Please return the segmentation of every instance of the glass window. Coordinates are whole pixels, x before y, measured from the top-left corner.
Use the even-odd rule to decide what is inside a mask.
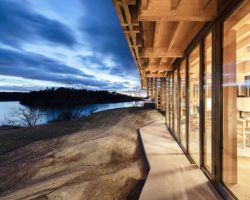
[[[204,56],[204,64],[205,64],[203,80],[203,90],[205,99],[204,100],[204,148],[204,165],[206,169],[211,172],[212,170],[212,33],[211,33],[205,38],[205,42],[204,51],[205,49]]]
[[[169,127],[172,131],[173,129],[173,83],[172,72],[169,77],[169,122],[170,126]]]
[[[250,87],[250,1],[246,1],[232,16],[225,21],[224,26],[223,49],[223,127],[223,181],[228,187],[237,197],[239,199],[250,199],[250,192],[249,188],[250,178],[250,95],[249,91]]]
[[[166,124],[169,128],[169,78],[167,75],[166,82],[166,109],[165,114],[166,120]]]
[[[189,78],[189,141],[189,152],[191,156],[198,165],[199,165],[200,158],[199,149],[200,151],[199,132],[199,83],[199,79],[200,67],[199,62],[200,64],[199,46],[197,46],[192,52],[189,56],[189,68],[188,72]]]
[[[173,106],[174,123],[173,128],[174,134],[175,134],[177,138],[179,138],[178,133],[178,106],[179,102],[178,95],[178,74],[177,70],[175,70],[174,75],[174,83],[173,87],[174,85],[173,92],[173,104],[174,108]]]
[[[181,64],[179,74],[180,72],[180,101],[179,106],[180,104],[180,130],[179,128],[180,134],[180,140],[183,146],[186,148],[186,60],[184,60]]]

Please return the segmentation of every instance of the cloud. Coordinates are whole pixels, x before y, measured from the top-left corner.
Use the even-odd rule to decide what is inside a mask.
[[[89,47],[103,55],[103,59],[106,56],[111,56],[116,65],[113,67],[122,70],[125,74],[135,75],[136,71],[134,62],[130,51],[118,19],[118,18],[111,1],[96,0],[94,1],[83,1],[83,5],[87,8],[88,13],[81,18],[80,25],[80,30],[82,33],[84,40],[88,43]],[[101,11],[95,8],[97,4],[99,8],[102,8]]]
[[[76,59],[80,60],[78,61],[84,65],[82,66],[88,67],[92,67],[98,69],[104,69],[102,68],[106,67],[104,63],[103,64],[103,59],[98,57],[97,55],[88,55],[86,56],[78,55],[77,54]]]
[[[50,44],[59,45],[63,45],[72,48],[77,42],[71,29],[65,25],[55,20],[46,17],[36,13],[31,10],[26,4],[28,4],[26,0],[21,1],[5,0],[0,0],[0,24],[1,24],[0,28],[1,42],[6,45],[14,47],[20,47],[25,42],[41,42],[41,40],[48,42]]]
[[[10,50],[0,48],[0,74],[6,76],[23,77],[21,78],[29,79],[46,81],[50,81],[58,83],[61,83],[73,86],[76,85],[80,85],[97,89],[107,89],[111,90],[113,89],[126,87],[127,82],[117,84],[107,81],[98,80],[93,76],[86,74],[80,70],[66,65],[57,60],[52,59],[39,54],[35,54],[30,52],[21,52]]]
[[[64,83],[77,84],[77,83],[82,84],[94,84],[94,86],[100,86],[96,80],[95,82],[95,77],[85,74],[81,70],[68,66],[61,62],[44,56],[39,54],[35,54],[30,52],[21,52],[4,49],[0,49],[0,75],[7,75],[26,78],[40,80],[44,80]]]
[[[75,11],[67,15],[70,19],[57,17],[56,15],[65,16],[65,10],[47,2],[43,4],[36,1],[35,6],[27,0],[0,0],[0,75],[7,77],[9,76],[23,78],[18,84],[12,83],[8,79],[4,79],[3,84],[0,84],[0,89],[20,90],[23,84],[24,89],[44,87],[44,85],[39,83],[41,80],[45,85],[48,81],[50,87],[60,85],[80,87],[83,86],[90,89],[119,90],[128,88],[137,84],[136,78],[138,77],[133,59],[130,52],[111,1],[95,0],[79,0],[83,6],[74,7]],[[64,5],[61,6],[67,10]]]

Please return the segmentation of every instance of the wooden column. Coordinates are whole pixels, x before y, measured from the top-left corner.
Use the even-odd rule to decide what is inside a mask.
[[[225,36],[224,43],[224,54],[223,77],[223,181],[227,184],[233,184],[237,183],[237,97],[236,74],[236,34],[234,30],[230,30],[224,34],[224,38]]]

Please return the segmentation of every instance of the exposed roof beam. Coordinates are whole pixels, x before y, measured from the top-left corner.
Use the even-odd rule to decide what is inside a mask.
[[[154,58],[171,57],[182,57],[183,55],[183,51],[177,48],[178,49],[172,49],[168,50],[165,48],[158,48],[153,50],[152,48],[144,48],[143,51],[140,56],[142,58]]]
[[[160,73],[158,74],[146,74],[145,76],[148,78],[165,78],[166,77],[165,73]]]
[[[181,32],[184,26],[185,26],[185,22],[179,22],[177,26],[175,28],[173,32],[173,36],[172,37],[168,48],[171,49],[173,46],[176,40],[178,40],[178,38],[181,34]]]
[[[232,29],[236,31],[240,29],[240,28],[246,24],[250,24],[250,13],[248,14],[241,19],[237,24],[232,27]],[[236,21],[235,19],[234,22]]]
[[[157,43],[158,45],[157,40],[159,40],[160,30],[161,23],[159,20],[158,22],[156,22],[155,29],[154,38],[153,47],[155,50]]]
[[[181,0],[171,0],[171,10],[173,10],[177,9],[178,6]]]
[[[209,4],[210,4],[212,0],[199,0],[199,8],[202,10],[206,9]]]
[[[127,0],[128,5],[136,5],[136,0]]]
[[[148,0],[141,0],[141,8],[143,9],[147,9],[148,5]]]
[[[145,71],[153,71],[151,72],[156,71],[167,71],[171,70],[171,67],[169,66],[162,65],[161,67],[153,65],[147,67],[146,66]]]
[[[154,10],[140,10],[138,17],[138,20],[141,21],[186,21],[211,21],[215,19],[215,15],[210,11],[210,12],[202,10],[174,10],[168,11],[160,9],[156,9]]]

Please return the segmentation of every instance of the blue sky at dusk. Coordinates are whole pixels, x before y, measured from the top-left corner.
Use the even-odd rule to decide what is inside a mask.
[[[0,91],[24,91],[35,90],[50,87],[59,87],[63,86],[80,87],[84,87],[90,89],[99,89],[120,91],[139,86],[139,78],[134,63],[124,36],[122,31],[111,0],[0,0]]]

